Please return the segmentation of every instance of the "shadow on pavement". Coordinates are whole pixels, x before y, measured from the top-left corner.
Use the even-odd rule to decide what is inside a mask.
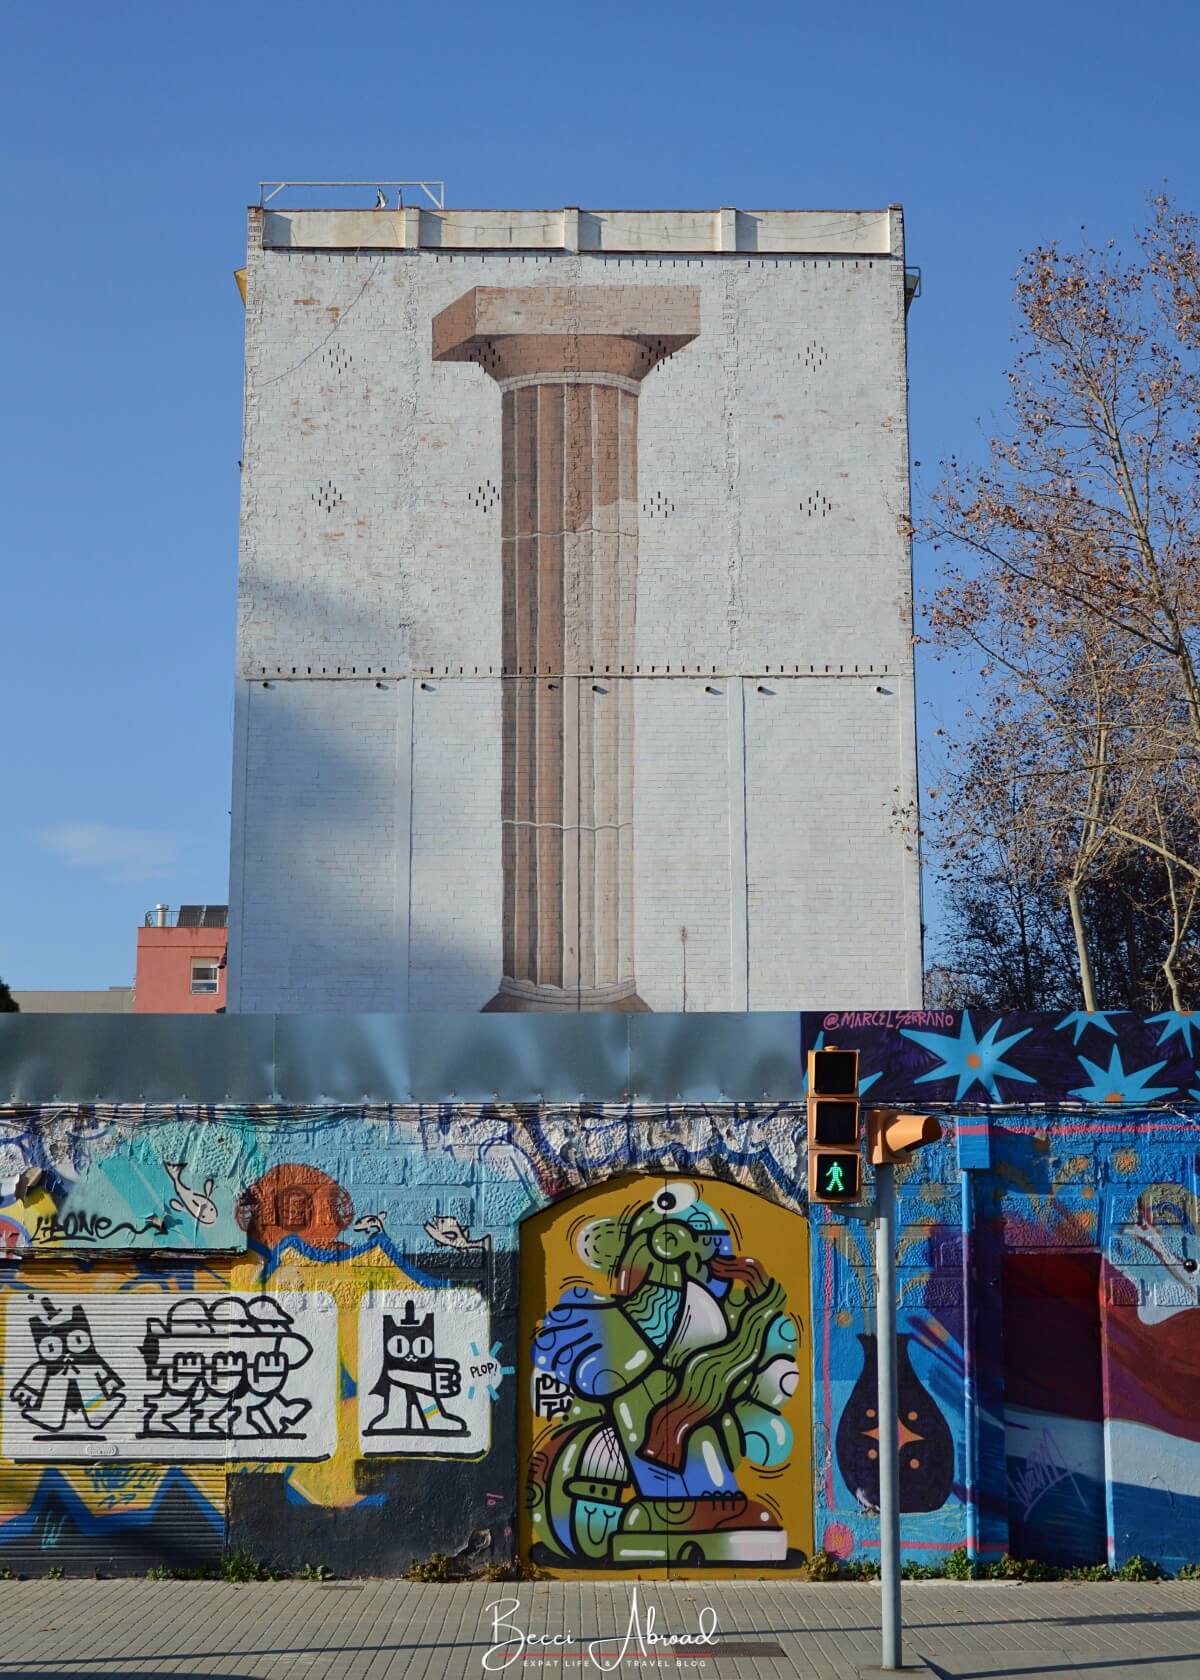
[[[1132,1673],[1144,1667],[1190,1664],[1180,1672],[1186,1680],[1200,1672],[1196,1666],[1200,1661],[1200,1651],[1186,1654],[1154,1655],[1138,1658],[1122,1657],[1117,1659],[1085,1658],[1076,1661],[1068,1660],[1051,1664],[1035,1663],[1026,1667],[1017,1667],[1007,1664],[1001,1668],[945,1668],[926,1655],[924,1659],[938,1680],[1023,1680],[1041,1680],[1041,1676],[1101,1672],[1117,1674]]]

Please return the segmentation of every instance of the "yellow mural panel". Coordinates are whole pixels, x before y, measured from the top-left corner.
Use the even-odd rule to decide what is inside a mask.
[[[806,1220],[740,1187],[705,1178],[627,1175],[546,1209],[522,1226],[520,1273],[522,1380],[518,1409],[525,1502],[520,1531],[522,1556],[554,1575],[731,1576],[796,1571],[813,1546],[809,1232]]]

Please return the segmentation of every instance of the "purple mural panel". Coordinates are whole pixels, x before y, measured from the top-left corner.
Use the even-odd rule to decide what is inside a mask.
[[[1126,1011],[1044,1013],[915,1010],[855,1012],[847,1010],[805,1013],[802,1033],[805,1050],[831,1044],[860,1050],[861,1094],[878,1103],[978,1106],[1084,1104],[1143,1106],[1165,1100],[1200,1102],[1200,1015],[1167,1011],[1149,1017]]]

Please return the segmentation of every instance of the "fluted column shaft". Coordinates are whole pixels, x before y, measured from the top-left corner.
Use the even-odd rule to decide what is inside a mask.
[[[632,672],[637,558],[637,385],[619,375],[503,381],[502,566],[503,757],[504,993],[515,997],[537,988],[536,1004],[572,1007],[616,1007],[635,998],[633,962],[633,695],[625,672]]]
[[[477,361],[502,389],[502,772],[503,978],[488,1010],[645,1009],[636,992],[633,949],[633,673],[638,540],[637,421],[640,378],[699,330],[695,288],[478,288],[434,319],[434,359]],[[647,329],[656,312],[667,317],[658,333]]]

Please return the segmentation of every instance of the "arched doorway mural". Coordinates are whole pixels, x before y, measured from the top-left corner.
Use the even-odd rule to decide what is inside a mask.
[[[522,1556],[553,1574],[730,1575],[795,1570],[812,1551],[811,1338],[809,1331],[809,1231],[805,1218],[724,1181],[671,1175],[626,1175],[552,1205],[523,1223],[521,1243],[519,1446],[525,1493],[520,1535]]]

